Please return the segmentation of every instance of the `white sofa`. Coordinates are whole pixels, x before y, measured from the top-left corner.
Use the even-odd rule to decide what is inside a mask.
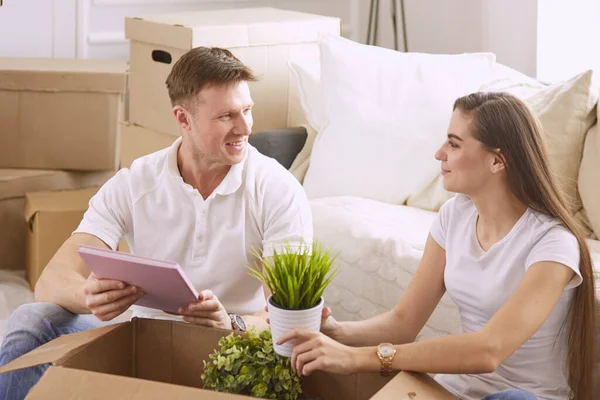
[[[339,320],[361,320],[391,309],[405,290],[421,259],[429,229],[440,205],[452,195],[441,190],[440,179],[436,179],[420,193],[411,196],[401,204],[375,200],[340,191],[338,182],[331,182],[334,188],[329,189],[326,182],[318,182],[319,190],[313,190],[314,184],[307,185],[304,179],[313,159],[313,144],[321,140],[320,131],[333,129],[325,123],[324,113],[330,110],[323,102],[325,87],[319,88],[319,59],[314,59],[302,65],[289,64],[294,76],[290,89],[290,110],[295,111],[288,121],[290,126],[303,124],[309,133],[307,143],[292,165],[291,171],[306,186],[313,214],[315,237],[338,254],[339,272],[325,294],[326,302]],[[565,93],[585,90],[585,84],[576,89],[578,79],[581,84],[582,75],[555,90],[546,89],[544,85],[503,65],[494,64],[488,82],[481,86],[481,90],[506,90],[526,100],[540,118],[548,135],[571,135],[569,140],[549,136],[548,140],[562,144],[551,144],[550,155],[556,169],[566,176],[565,184],[574,201],[573,214],[588,230],[588,242],[595,267],[597,297],[600,298],[600,241],[596,240],[600,233],[600,127],[596,121],[600,115],[600,107],[597,107],[598,89],[588,86],[590,93],[580,98],[588,99],[589,104],[577,104]],[[457,307],[446,294],[420,334],[418,340],[460,332],[460,321]],[[331,174],[323,168],[323,151],[321,147],[319,157],[318,172],[313,172],[311,180],[324,179],[319,175],[328,175],[331,180],[335,180],[335,172]],[[560,96],[567,96],[560,105],[549,106],[535,94],[542,90],[551,91],[551,101],[561,102]],[[405,169],[397,174],[397,180],[409,179],[415,170]],[[333,160],[350,146],[329,149]],[[600,398],[600,354],[599,350],[597,378],[598,396]],[[348,164],[348,154],[341,154],[340,161]],[[347,141],[360,140],[349,133]],[[342,82],[351,85],[346,73]],[[598,325],[598,341],[600,346],[600,325]],[[573,124],[565,122],[569,118],[573,118]],[[582,112],[571,110],[580,106]],[[322,49],[320,63],[324,62]],[[322,195],[329,192],[334,195]],[[570,156],[563,154],[570,151]]]

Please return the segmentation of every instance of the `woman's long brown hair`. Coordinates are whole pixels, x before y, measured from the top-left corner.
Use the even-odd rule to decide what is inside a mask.
[[[567,322],[568,331],[568,380],[571,391],[571,398],[582,400],[592,399],[595,358],[595,296],[593,270],[590,253],[582,229],[569,211],[569,201],[560,188],[556,177],[551,169],[542,133],[541,124],[525,103],[510,94],[504,93],[484,93],[480,92],[461,97],[455,102],[454,107],[472,117],[473,135],[491,151],[500,151],[506,160],[507,179],[511,190],[518,199],[532,209],[557,219],[577,238],[580,251],[580,260],[579,269],[584,281],[578,286],[569,310]]]

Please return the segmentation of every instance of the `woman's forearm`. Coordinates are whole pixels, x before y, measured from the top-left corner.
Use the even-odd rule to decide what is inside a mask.
[[[472,374],[493,372],[501,361],[498,357],[499,352],[494,347],[491,341],[482,332],[475,332],[466,334],[454,335],[430,340],[393,346],[398,350],[392,362],[392,369],[398,371],[410,371],[431,373]],[[381,364],[376,352],[376,347],[364,347],[355,349],[356,368],[358,372],[376,372],[380,370]]]
[[[340,326],[331,336],[337,341],[350,346],[374,346],[384,342],[390,342],[396,344],[410,343],[414,340],[419,329],[413,328],[406,324],[403,318],[394,311],[389,311],[363,321],[351,321],[339,322]]]

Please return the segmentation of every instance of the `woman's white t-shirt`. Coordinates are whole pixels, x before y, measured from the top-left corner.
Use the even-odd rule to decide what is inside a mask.
[[[582,282],[579,266],[580,253],[578,243],[574,235],[553,218],[528,208],[507,235],[486,251],[482,249],[476,236],[477,210],[468,196],[460,194],[444,204],[431,228],[431,236],[446,252],[446,263],[444,277],[447,292],[459,308],[463,333],[481,330],[491,318],[515,292],[529,267],[537,262],[548,261],[560,263],[572,269],[576,274],[566,287],[558,302],[541,328],[526,342],[492,373],[478,374],[441,374],[436,376],[436,380],[459,398],[478,400],[489,394],[512,388],[517,388],[531,392],[542,399],[567,399],[569,391],[567,380],[566,358],[568,327],[566,320],[569,306],[577,286]]]

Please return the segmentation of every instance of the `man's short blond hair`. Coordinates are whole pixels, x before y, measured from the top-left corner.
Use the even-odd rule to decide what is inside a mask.
[[[165,82],[172,106],[186,104],[205,87],[213,85],[220,86],[226,86],[244,81],[253,82],[257,80],[252,70],[235,57],[229,50],[215,47],[198,47],[192,49],[183,55],[174,65]]]

